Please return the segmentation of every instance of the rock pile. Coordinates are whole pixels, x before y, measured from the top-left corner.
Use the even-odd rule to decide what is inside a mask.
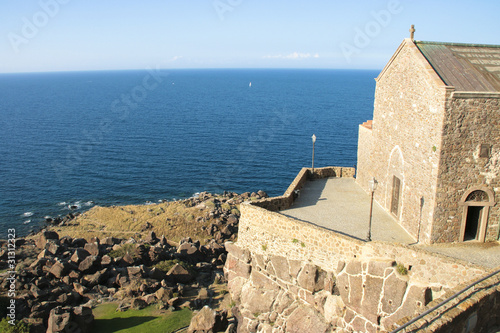
[[[214,238],[204,245],[185,237],[178,245],[163,236],[158,237],[153,230],[155,226],[149,226],[149,235],[143,240],[93,237],[89,239],[61,237],[54,231],[44,230],[33,240],[23,240],[17,253],[24,253],[25,257],[17,259],[25,266],[19,270],[16,277],[16,316],[32,325],[32,332],[87,332],[93,320],[91,307],[101,302],[121,300],[119,310],[131,308],[140,309],[157,302],[160,308],[174,309],[184,307],[201,308],[209,303],[212,296],[207,288],[211,283],[225,283],[223,269],[227,255],[224,245],[225,240],[234,240],[238,230],[239,212],[225,203],[230,199],[237,203],[253,196],[263,197],[268,195],[262,192],[239,195],[227,192],[221,197],[202,192],[199,197],[186,200],[185,204],[211,206],[210,216],[215,220],[206,231]],[[10,282],[5,276],[0,278],[0,290],[9,290]],[[213,320],[227,324],[227,317],[218,317]],[[6,263],[5,255],[0,252],[0,266]],[[197,295],[187,301],[184,294]]]

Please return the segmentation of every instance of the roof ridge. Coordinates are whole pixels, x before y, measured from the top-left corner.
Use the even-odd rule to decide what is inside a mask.
[[[415,40],[414,43],[417,44],[441,45],[456,46],[480,47],[500,48],[500,45],[492,44],[483,44],[463,43],[445,42],[429,41],[425,41]]]

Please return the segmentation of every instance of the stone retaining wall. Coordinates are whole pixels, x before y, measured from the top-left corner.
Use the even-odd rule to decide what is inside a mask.
[[[417,248],[401,244],[378,241],[366,242],[302,221],[269,211],[251,204],[241,204],[240,209],[241,213],[237,246],[244,248],[261,255],[286,253],[289,258],[294,260],[309,261],[325,270],[336,271],[340,261],[389,259],[403,264],[408,268],[414,280],[427,285],[439,285],[445,288],[452,288],[459,284],[483,276],[485,271],[483,267]]]
[[[314,326],[317,332],[329,332],[340,326],[347,331],[359,331],[374,332],[391,326],[397,321],[422,311],[431,300],[441,298],[445,292],[469,281],[478,279],[486,274],[486,270],[481,267],[406,245],[375,241],[367,243],[267,209],[287,208],[293,201],[293,193],[302,187],[310,175],[310,169],[303,169],[282,197],[273,198],[242,204],[237,243],[226,246],[229,254],[225,269],[229,282],[230,293],[239,305],[240,312],[241,332],[286,332],[306,324]],[[315,169],[315,175],[342,175],[352,177],[355,172],[350,168]],[[309,321],[299,320],[305,316]]]

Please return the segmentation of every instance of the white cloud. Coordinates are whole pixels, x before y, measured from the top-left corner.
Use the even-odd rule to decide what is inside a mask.
[[[300,59],[315,58],[319,58],[319,54],[317,53],[315,54],[307,53],[293,52],[293,53],[286,55],[267,55],[262,58],[267,59]]]

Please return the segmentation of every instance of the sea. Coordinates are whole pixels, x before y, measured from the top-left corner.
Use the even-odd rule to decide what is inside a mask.
[[[37,231],[45,225],[45,219],[87,210],[96,205],[150,204],[165,200],[174,200],[192,197],[203,191],[218,193],[229,191],[241,193],[262,190],[272,196],[281,195],[302,167],[310,167],[312,163],[312,134],[316,136],[314,166],[356,166],[358,124],[372,118],[376,70],[222,69],[162,70],[141,70],[0,74],[0,238],[6,238],[8,229],[15,229],[16,235],[21,236]]]

